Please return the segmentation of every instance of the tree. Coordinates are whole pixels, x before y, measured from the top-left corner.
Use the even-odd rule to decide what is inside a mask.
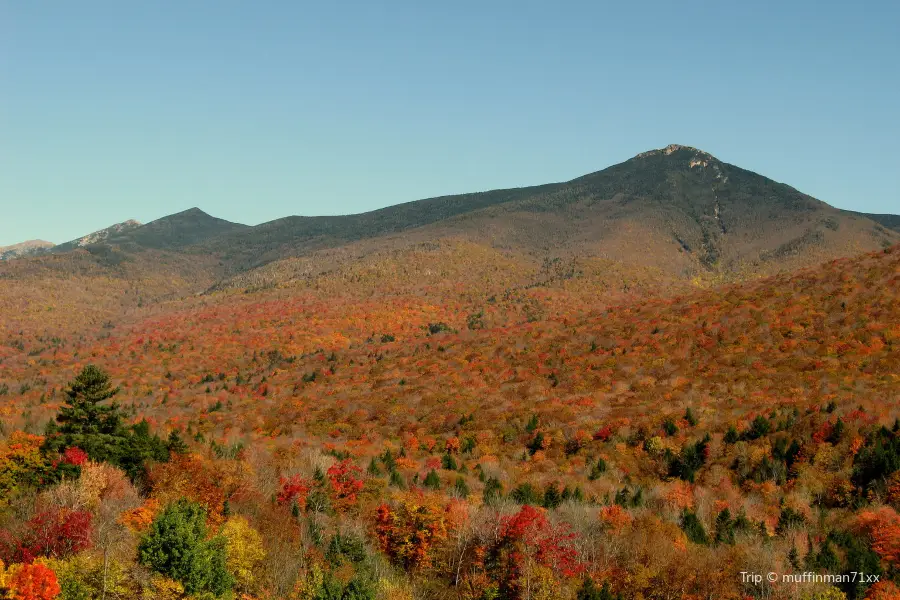
[[[265,558],[265,552],[262,545],[262,539],[259,533],[253,529],[245,518],[238,516],[228,518],[222,529],[221,534],[226,538],[227,568],[234,577],[237,589],[243,591],[250,591],[255,583],[254,574],[260,564]]]
[[[547,518],[544,510],[525,505],[516,514],[501,518],[498,538],[487,550],[485,564],[488,571],[498,583],[501,597],[517,600],[524,597],[524,591],[537,572],[536,568],[550,569],[557,575],[570,577],[584,572],[585,567],[581,562],[574,543],[576,536],[564,525],[553,525]]]
[[[93,365],[87,365],[70,384],[66,392],[68,399],[55,418],[59,426],[51,422],[42,449],[45,453],[60,453],[71,447],[77,447],[93,460],[99,462],[107,462],[120,467],[134,480],[145,475],[145,463],[150,460],[161,461],[168,460],[169,452],[166,442],[151,433],[147,422],[143,421],[130,427],[124,426],[125,415],[117,403],[103,404],[119,392],[119,387],[113,388],[108,375],[104,371]]]
[[[327,471],[327,475],[334,498],[335,508],[344,508],[355,503],[358,495],[364,487],[364,483],[359,477],[362,473],[362,469],[353,464],[350,459],[345,459],[332,465]]]
[[[598,588],[591,577],[586,577],[578,591],[576,596],[576,600],[618,600],[619,596],[612,593],[609,589],[608,582],[604,582],[602,587]]]
[[[167,447],[170,453],[175,454],[183,454],[187,453],[189,449],[187,445],[183,440],[177,430],[172,430],[168,436]]]
[[[206,513],[202,506],[182,499],[166,507],[154,520],[148,533],[142,538],[138,547],[139,562],[163,575],[180,582],[189,594],[209,592],[219,597],[232,589],[235,581],[227,568],[227,540],[220,536],[207,540]]]
[[[112,387],[109,376],[95,365],[86,365],[65,392],[68,397],[66,405],[61,408],[57,418],[61,433],[71,435],[116,434],[121,426],[123,415],[117,403],[105,404],[101,403],[115,396],[121,389]]]
[[[503,487],[500,481],[494,477],[487,478],[483,492],[483,501],[485,505],[491,505],[502,497],[503,491]]]
[[[691,511],[686,510],[682,513],[680,525],[690,541],[698,544],[705,545],[709,543],[709,538],[707,533],[701,522],[695,513]]]
[[[0,507],[4,506],[16,493],[29,486],[38,485],[52,468],[40,450],[45,438],[16,431],[4,443],[0,444]]]
[[[865,491],[883,486],[884,482],[891,474],[900,470],[900,436],[896,435],[883,426],[871,435],[866,445],[854,456],[854,468],[851,480],[860,490]]]
[[[56,510],[45,510],[36,514],[27,522],[24,533],[19,537],[7,535],[0,538],[0,560],[15,563],[30,563],[39,557],[66,558],[90,547],[92,530],[92,514],[85,511],[76,511],[63,508]]]
[[[384,503],[376,509],[375,524],[375,534],[383,551],[397,564],[409,570],[430,565],[432,559],[430,552],[433,547],[446,539],[451,525],[448,518],[447,510],[438,505],[434,497],[428,497],[413,493],[407,493],[394,507]]]
[[[870,588],[867,597],[866,595],[867,600],[891,600],[900,597],[900,589],[893,583],[889,581],[880,581]]]
[[[893,567],[900,566],[900,516],[892,507],[884,506],[874,511],[864,511],[857,517],[857,528],[862,532],[870,536],[872,549],[887,563]]]
[[[10,597],[16,600],[52,600],[58,597],[61,591],[56,575],[53,570],[42,564],[32,564],[19,566],[9,579],[7,584],[11,593]]]
[[[440,489],[441,483],[436,471],[432,469],[428,473],[423,482],[424,486],[430,489],[436,490]]]

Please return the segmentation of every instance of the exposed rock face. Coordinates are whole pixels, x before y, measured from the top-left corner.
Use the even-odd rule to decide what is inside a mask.
[[[141,226],[141,223],[135,220],[129,220],[112,226],[92,233],[72,241],[70,243],[76,246],[81,247],[101,242],[112,236]]]

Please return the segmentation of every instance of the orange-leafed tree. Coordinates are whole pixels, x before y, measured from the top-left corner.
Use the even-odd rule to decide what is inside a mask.
[[[857,518],[857,525],[860,530],[870,536],[873,550],[886,562],[893,567],[900,565],[900,515],[892,508],[888,506],[883,506],[875,510],[862,511]]]
[[[446,508],[442,507],[435,497],[417,492],[411,492],[403,496],[394,506],[384,503],[377,507],[375,518],[375,534],[380,546],[393,562],[409,570],[431,565],[433,548],[446,539],[451,516]]]
[[[7,579],[7,585],[9,592],[9,597],[13,600],[52,600],[58,597],[61,591],[55,572],[43,564],[36,563],[17,567]]]

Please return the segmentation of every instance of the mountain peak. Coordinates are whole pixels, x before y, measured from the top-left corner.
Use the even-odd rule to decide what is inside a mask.
[[[55,245],[50,242],[42,240],[30,240],[23,242],[7,246],[0,246],[0,260],[3,260],[36,254]]]
[[[657,155],[661,155],[668,156],[681,151],[692,154],[696,157],[702,158],[704,160],[717,160],[714,156],[700,149],[689,146],[678,144],[670,144],[664,148],[651,150],[636,155],[635,158],[642,158]]]
[[[210,215],[198,207],[193,207],[174,214],[168,217],[182,216],[199,217],[212,217]]]

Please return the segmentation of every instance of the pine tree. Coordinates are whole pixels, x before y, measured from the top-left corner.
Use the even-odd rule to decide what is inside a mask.
[[[729,509],[725,508],[717,515],[715,523],[715,540],[716,544],[723,544],[735,545],[735,523],[732,519]]]
[[[499,480],[494,477],[487,478],[483,492],[483,501],[485,505],[490,505],[499,499],[503,493],[503,487]]]
[[[440,480],[436,472],[432,469],[427,475],[424,481],[424,486],[435,490],[440,489]]]
[[[102,370],[93,365],[87,365],[74,380],[66,392],[68,399],[65,406],[61,408],[56,421],[61,424],[59,431],[64,434],[76,435],[95,434],[115,434],[120,430],[123,415],[118,403],[100,404],[116,395],[121,389],[112,387],[109,376]]]
[[[182,439],[177,430],[172,430],[169,435],[167,445],[169,452],[177,454],[183,454],[188,452],[188,446]]]
[[[691,542],[702,545],[706,545],[710,542],[708,536],[701,522],[694,512],[686,510],[682,513],[680,525],[687,537]]]
[[[125,414],[117,403],[104,404],[119,392],[119,387],[113,388],[109,377],[104,371],[93,365],[87,365],[65,391],[68,397],[66,404],[60,410],[56,419],[59,426],[48,427],[47,434],[42,449],[45,453],[60,453],[68,448],[76,447],[84,451],[93,461],[110,463],[123,469],[133,480],[144,476],[146,460],[165,461],[169,459],[169,449],[165,441],[150,432],[149,425],[145,420],[128,428],[124,424]]]
[[[459,476],[456,481],[454,488],[456,494],[463,498],[465,498],[469,495],[470,491],[467,485],[464,477]]]
[[[545,488],[543,499],[543,504],[544,508],[551,509],[558,507],[562,501],[561,495],[559,489],[555,483],[551,482]]]

